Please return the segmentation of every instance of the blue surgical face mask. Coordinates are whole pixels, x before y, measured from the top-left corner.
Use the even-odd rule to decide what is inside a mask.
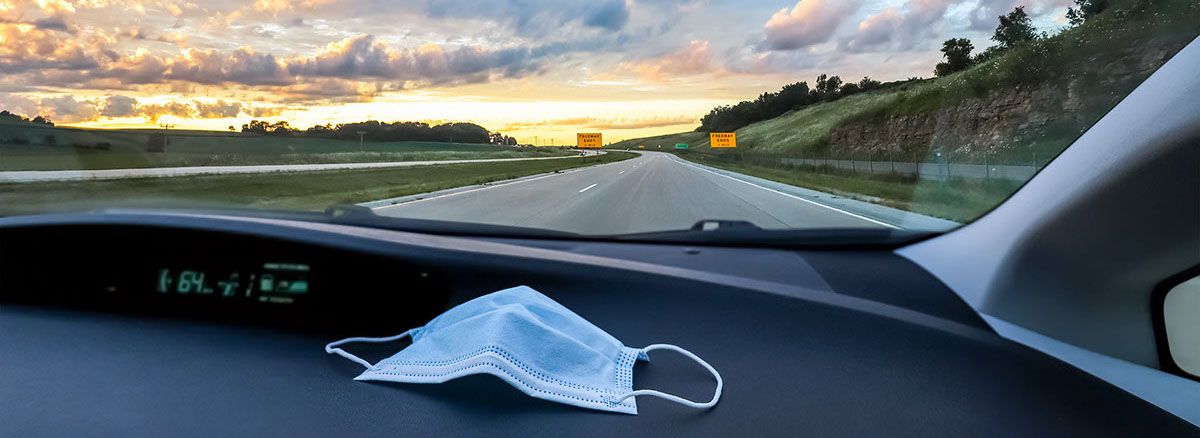
[[[392,337],[378,338],[349,338],[331,343],[325,347],[327,353],[338,354],[368,368],[354,380],[417,383],[438,383],[473,374],[490,374],[499,377],[530,396],[581,407],[637,415],[635,397],[640,395],[655,396],[695,408],[710,408],[719,401],[723,385],[720,375],[707,363],[690,352],[673,345],[657,344],[638,349],[625,347],[621,342],[565,307],[529,287],[521,286],[492,293],[454,307],[423,326]],[[673,350],[694,360],[711,372],[718,384],[710,402],[698,403],[656,390],[632,390],[632,370],[636,360],[649,360],[647,353],[655,350]],[[396,354],[374,365],[337,347],[350,342],[388,342],[410,336],[413,343]]]

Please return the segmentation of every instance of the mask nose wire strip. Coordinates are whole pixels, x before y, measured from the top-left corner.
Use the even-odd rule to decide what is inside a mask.
[[[325,352],[329,354],[336,354],[352,361],[360,364],[369,369],[374,367],[374,365],[359,357],[336,347],[349,343],[382,343],[395,341],[410,336],[415,329],[411,329],[395,336],[373,338],[371,337],[353,337],[331,342],[325,346]]]
[[[654,390],[643,389],[630,392],[618,396],[616,400],[618,403],[632,397],[644,395],[658,397],[684,405],[692,408],[703,409],[707,409],[713,406],[719,401],[723,388],[723,380],[719,373],[709,364],[705,361],[689,351],[677,346],[669,344],[653,344],[642,349],[642,351],[647,353],[655,350],[670,350],[675,351],[688,357],[701,365],[711,373],[715,379],[717,384],[713,397],[710,401],[702,403],[692,401],[673,395]]]

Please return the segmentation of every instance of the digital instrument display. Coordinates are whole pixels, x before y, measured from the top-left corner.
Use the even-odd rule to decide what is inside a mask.
[[[155,293],[161,295],[210,297],[229,300],[244,300],[278,304],[292,304],[310,292],[309,276],[311,269],[309,264],[276,262],[267,262],[252,268],[242,269],[233,268],[215,269],[203,269],[195,267],[160,267],[155,274]]]

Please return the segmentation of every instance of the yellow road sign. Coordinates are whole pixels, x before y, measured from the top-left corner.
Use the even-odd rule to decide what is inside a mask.
[[[577,133],[577,148],[602,148],[603,146],[602,134],[598,133]]]
[[[737,148],[736,133],[718,133],[714,132],[710,134],[710,148]]]

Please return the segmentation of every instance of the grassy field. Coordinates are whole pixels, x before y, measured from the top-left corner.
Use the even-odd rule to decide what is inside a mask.
[[[171,142],[165,153],[145,153],[147,130],[98,130],[51,127],[26,124],[0,124],[0,139],[20,138],[28,140],[33,144],[0,144],[0,171],[23,170],[57,170],[273,164],[315,164],[364,162],[477,159],[488,158],[525,158],[570,155],[570,152],[554,148],[538,149],[480,144],[418,142],[367,142],[360,147],[359,142],[314,138],[261,136],[249,134],[206,131],[171,131]],[[41,144],[46,135],[53,135],[58,145],[50,146]],[[103,150],[94,148],[98,143],[109,143],[111,149]]]
[[[135,207],[207,206],[222,206],[285,209],[320,210],[334,204],[356,203],[422,193],[630,159],[635,154],[614,152],[606,155],[558,160],[452,164],[376,170],[224,175],[95,181],[0,184],[0,215],[5,215],[124,206]]]
[[[710,154],[680,154],[682,158],[719,168],[859,200],[959,222],[968,222],[985,213],[1020,187],[1021,183],[1012,181],[991,181],[956,179],[944,182],[878,174],[871,174],[831,168],[766,166],[741,162],[731,159],[723,159]]]
[[[689,144],[689,150],[700,149],[709,149],[709,143],[708,133],[694,132],[690,131],[681,133],[663,135],[622,141],[610,145],[606,148],[613,149],[639,149],[639,146],[645,146],[645,150],[659,150],[657,146],[662,145],[662,150],[673,149],[675,144]]]

